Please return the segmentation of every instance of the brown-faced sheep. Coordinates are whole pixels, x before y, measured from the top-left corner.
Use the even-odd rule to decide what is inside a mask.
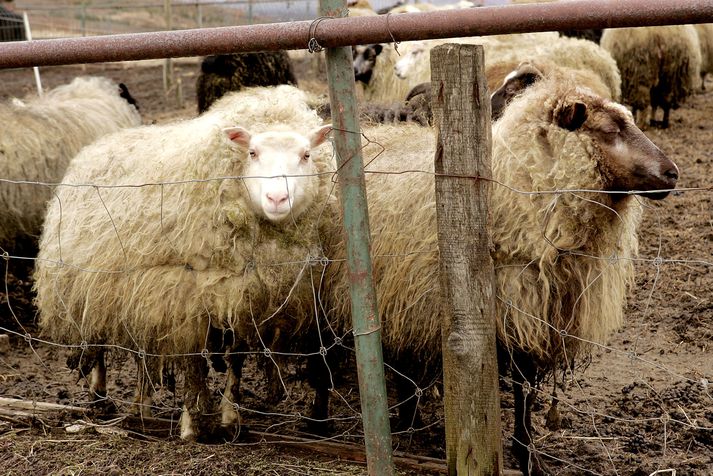
[[[128,102],[132,99],[126,89],[106,78],[98,77],[78,77],[68,84],[57,87],[41,96],[22,101],[0,104],[0,115],[3,119],[3,128],[0,137],[0,176],[4,179],[0,184],[0,246],[8,252],[21,244],[30,247],[23,252],[34,254],[35,242],[40,233],[47,200],[52,196],[52,184],[60,181],[71,159],[83,147],[104,135],[128,127],[140,125],[141,121],[137,109]]]
[[[705,78],[708,73],[713,73],[713,24],[708,23],[706,24],[695,24],[694,26],[698,35],[699,42],[701,53],[701,67],[700,71],[701,83],[701,89],[705,91]]]
[[[294,73],[290,59],[285,50],[264,52],[240,53],[207,56],[201,63],[201,71],[196,82],[196,93],[199,113],[206,111],[215,101],[230,91],[238,91],[244,88],[259,86],[274,86],[282,84],[297,85],[297,80]]]
[[[303,330],[315,324],[311,272],[319,273],[321,251],[319,227],[334,220],[326,212],[333,167],[331,153],[321,146],[330,130],[307,105],[305,94],[290,85],[271,88],[252,88],[223,97],[206,113],[191,120],[127,130],[98,141],[75,157],[50,205],[40,244],[35,284],[42,334],[53,341],[76,346],[120,346],[141,355],[174,357],[182,363],[186,382],[181,430],[182,438],[202,437],[212,432],[211,401],[206,385],[207,361],[200,353],[226,350],[211,348],[211,330],[224,330],[235,335],[230,351],[254,345],[253,349],[288,348],[293,336],[303,345]],[[230,354],[227,389],[221,402],[222,426],[231,427],[238,422],[236,407],[243,353]]]
[[[626,293],[633,280],[633,258],[637,252],[636,230],[641,214],[640,199],[631,194],[654,190],[648,197],[660,200],[676,185],[678,169],[637,127],[628,109],[559,78],[540,80],[516,98],[493,126],[492,236],[496,281],[499,346],[512,357],[515,403],[514,451],[525,474],[544,474],[537,454],[528,451],[532,442],[530,416],[533,393],[524,392],[525,381],[534,388],[542,374],[569,362],[592,343],[605,342],[610,333],[622,325]],[[439,270],[434,189],[435,138],[416,126],[401,125],[364,128],[365,136],[379,146],[367,168],[367,180],[374,274],[385,358],[392,367],[414,380],[399,386],[401,428],[412,425],[415,403],[413,383],[421,389],[439,377],[441,352]],[[335,327],[350,329],[348,278],[343,262],[344,246],[341,233],[335,226],[333,235],[326,240],[332,262],[326,273],[324,297]],[[369,145],[363,153],[368,156],[375,146]]]
[[[650,124],[665,128],[669,127],[669,118],[670,110],[679,106],[695,89],[700,74],[701,54],[697,33],[693,25],[675,25],[632,28],[608,29],[604,31],[601,41],[602,47],[609,51],[618,64],[622,80],[622,102],[631,107],[638,124],[643,127],[646,121],[647,111],[651,108]],[[662,121],[656,121],[656,110],[660,107],[663,111]]]

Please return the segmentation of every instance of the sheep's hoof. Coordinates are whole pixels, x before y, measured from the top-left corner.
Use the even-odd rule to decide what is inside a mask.
[[[547,465],[541,461],[537,454],[529,451],[529,449],[516,441],[513,441],[512,451],[519,463],[520,469],[524,476],[548,476],[553,474]]]
[[[325,420],[308,420],[306,426],[307,431],[313,435],[322,436],[330,436],[334,431],[334,426],[333,422]]]
[[[89,405],[93,412],[98,415],[113,415],[118,413],[118,408],[116,404],[111,400],[105,396],[103,397],[96,397]]]
[[[557,406],[554,404],[552,404],[546,415],[546,427],[551,431],[556,431],[561,429],[562,418]]]
[[[222,442],[234,443],[239,441],[244,440],[249,433],[249,428],[246,426],[241,424],[240,420],[230,424],[222,424],[220,428],[217,431],[217,435]]]

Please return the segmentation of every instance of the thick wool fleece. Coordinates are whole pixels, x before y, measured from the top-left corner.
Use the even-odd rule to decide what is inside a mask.
[[[0,114],[3,118],[3,128],[0,134],[0,177],[11,181],[36,182],[52,184],[60,181],[70,161],[82,148],[104,135],[125,128],[139,125],[141,120],[137,110],[119,95],[119,86],[109,79],[100,77],[78,77],[70,83],[46,92],[44,96],[30,99],[25,102],[0,104]],[[40,233],[47,200],[52,196],[52,186],[1,182],[0,190],[0,247],[7,250],[12,249],[17,240],[37,237]]]
[[[568,131],[552,123],[553,112],[565,101],[576,98],[590,104],[602,104],[603,99],[560,79],[540,81],[514,100],[493,128],[492,236],[496,280],[498,336],[505,346],[526,351],[544,366],[550,366],[566,354],[571,359],[585,342],[603,342],[622,322],[626,291],[634,273],[631,259],[637,252],[636,228],[641,208],[633,196],[614,201],[606,194],[592,193],[533,194],[516,192],[545,192],[557,190],[606,189],[606,181],[599,172],[598,162],[604,160],[594,139],[583,130]],[[441,356],[440,316],[440,294],[433,168],[435,138],[414,125],[368,127],[362,132],[371,142],[365,149],[372,252],[383,343],[387,360],[417,363],[424,372]],[[325,239],[335,261],[327,270],[325,298],[336,328],[350,329],[348,279],[344,262],[344,243],[337,227]],[[571,337],[563,338],[558,330]]]
[[[277,225],[255,216],[240,178],[248,157],[247,151],[227,139],[221,129],[238,124],[253,133],[287,129],[306,134],[322,122],[306,104],[305,94],[291,86],[257,88],[229,94],[217,102],[209,112],[197,118],[167,125],[144,126],[108,137],[83,150],[73,162],[50,205],[41,241],[35,288],[42,332],[51,340],[67,344],[92,343],[122,345],[132,349],[165,354],[195,353],[207,347],[206,338],[209,327],[235,330],[241,338],[257,340],[256,328],[279,326],[278,318],[295,335],[301,326],[313,319],[314,302],[311,275],[319,275],[314,259],[321,256],[319,229],[324,220],[333,220],[324,211],[330,198],[332,162],[327,146],[312,150],[315,168],[308,193],[313,205],[296,219]]]

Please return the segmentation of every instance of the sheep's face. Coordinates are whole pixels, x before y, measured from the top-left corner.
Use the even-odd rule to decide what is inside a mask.
[[[425,45],[422,44],[418,45],[414,45],[410,51],[402,56],[394,65],[395,75],[401,79],[406,79],[409,75],[426,50]]]
[[[240,127],[232,127],[224,130],[230,139],[245,149],[244,181],[254,213],[274,223],[280,223],[289,218],[295,220],[312,204],[318,190],[319,184],[318,170],[310,154],[311,150],[324,142],[332,126],[325,126],[311,132],[307,137],[294,132],[268,132],[252,135],[246,130]]]
[[[514,70],[505,77],[501,86],[491,94],[491,102],[492,120],[495,121],[502,115],[503,111],[509,102],[518,94],[542,78],[543,74],[533,65],[527,62],[522,63]]]
[[[371,79],[378,55],[382,52],[383,46],[379,44],[373,44],[369,45],[361,45],[353,47],[353,62],[355,81],[360,81],[368,85]]]
[[[631,192],[656,200],[665,198],[676,185],[679,173],[678,167],[654,144],[644,134],[635,124],[631,113],[622,105],[591,95],[595,100],[584,101],[574,100],[561,102],[555,111],[554,118],[558,125],[569,130],[580,130],[591,137],[595,146],[600,150],[599,169],[605,180],[607,190]]]

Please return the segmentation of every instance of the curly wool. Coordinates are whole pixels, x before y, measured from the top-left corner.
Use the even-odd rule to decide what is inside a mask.
[[[306,134],[322,122],[306,104],[304,94],[291,86],[248,89],[223,97],[206,115],[174,124],[145,126],[108,137],[83,150],[70,167],[55,200],[50,203],[35,276],[41,330],[50,340],[67,344],[92,343],[122,345],[128,348],[167,355],[202,351],[206,346],[209,327],[235,330],[240,335],[256,339],[254,329],[279,310],[280,314],[264,325],[278,326],[277,318],[286,321],[285,328],[296,331],[312,317],[313,303],[310,257],[322,256],[318,232],[323,220],[333,220],[323,212],[331,183],[329,173],[314,176],[311,186],[313,206],[294,221],[277,226],[255,216],[240,178],[247,152],[224,137],[223,128],[237,124],[249,128],[253,134],[280,128]],[[319,173],[334,170],[330,154],[324,147],[311,151]]]
[[[642,112],[652,105],[659,105],[663,102],[672,105],[681,104],[695,89],[701,66],[701,53],[696,32],[692,25],[674,25],[646,27],[607,29],[602,33],[601,46],[609,52],[618,64],[622,80],[622,102]]]
[[[60,181],[71,159],[84,147],[103,135],[128,127],[140,125],[141,119],[136,109],[119,96],[119,86],[108,78],[95,77],[77,77],[70,83],[46,92],[44,96],[27,100],[23,103],[11,102],[0,105],[0,114],[3,118],[3,130],[0,136],[0,177],[11,181],[55,183]],[[17,240],[36,237],[40,234],[46,203],[53,193],[50,186],[2,182],[0,186],[0,244],[4,249],[13,248]]]
[[[586,134],[564,130],[550,123],[556,97],[583,94],[570,83],[563,85],[561,79],[541,81],[514,101],[493,130],[493,178],[502,184],[492,186],[492,233],[497,284],[498,337],[503,344],[526,351],[545,365],[551,365],[564,355],[563,340],[553,327],[579,339],[567,339],[566,357],[573,358],[584,342],[603,342],[612,331],[621,325],[626,291],[634,273],[630,258],[637,253],[636,227],[640,216],[640,206],[634,198],[626,197],[615,204],[604,194],[531,195],[514,192],[510,187],[526,191],[545,191],[561,189],[596,189],[605,186],[597,168],[598,148]],[[367,174],[374,273],[386,358],[412,359],[415,354],[423,372],[429,362],[440,359],[440,292],[433,168],[435,139],[413,125],[367,127],[363,132],[372,143],[364,151],[371,172],[395,172],[399,174]],[[338,260],[345,255],[341,235],[335,232],[327,240],[336,262],[327,269],[325,296],[336,327],[349,328],[349,292],[345,266]],[[584,93],[585,102],[593,99]]]

